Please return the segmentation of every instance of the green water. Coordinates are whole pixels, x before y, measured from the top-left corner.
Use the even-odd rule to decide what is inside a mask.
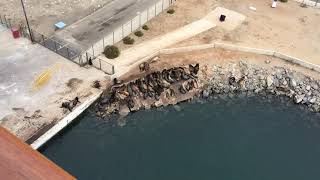
[[[79,179],[142,180],[234,180],[320,180],[320,129],[318,125],[319,116],[291,103],[286,99],[275,98],[267,100],[259,97],[243,98],[238,97],[231,99],[217,99],[202,103],[189,103],[179,104],[180,108],[169,107],[153,110],[146,110],[131,114],[126,118],[128,122],[125,127],[113,127],[109,124],[96,118],[90,110],[83,114],[76,123],[51,141],[42,149],[42,153]]]

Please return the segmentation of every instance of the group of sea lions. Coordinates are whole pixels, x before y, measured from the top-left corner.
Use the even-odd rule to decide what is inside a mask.
[[[98,108],[100,112],[106,109],[106,107],[114,103],[126,104],[130,111],[135,107],[134,97],[140,97],[144,99],[151,98],[157,100],[159,100],[162,93],[166,93],[166,97],[171,97],[176,95],[176,93],[172,87],[172,85],[178,85],[181,94],[185,94],[193,89],[197,86],[197,77],[199,70],[199,64],[193,65],[190,64],[188,68],[182,67],[176,67],[169,69],[165,69],[162,71],[158,71],[147,74],[146,76],[132,81],[127,83],[123,83],[117,79],[114,79],[114,84],[109,91],[108,91],[103,95],[98,103]]]
[[[76,107],[78,103],[82,103],[80,102],[78,97],[76,97],[72,100],[64,102],[61,104],[61,108],[63,108],[67,109],[71,112],[74,108],[75,107]]]

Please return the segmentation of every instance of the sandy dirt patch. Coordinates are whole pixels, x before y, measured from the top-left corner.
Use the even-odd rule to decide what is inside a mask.
[[[145,41],[172,31],[193,21],[201,19],[218,6],[232,10],[246,16],[246,20],[234,30],[229,30],[219,27],[209,30],[194,37],[172,46],[173,47],[180,47],[201,44],[206,44],[216,42],[221,42],[232,43],[249,47],[264,48],[282,52],[305,60],[315,64],[320,64],[319,56],[320,50],[320,10],[309,7],[307,8],[302,8],[299,3],[292,1],[285,3],[278,3],[278,7],[274,9],[270,7],[271,1],[242,0],[240,4],[238,0],[186,0],[182,1],[178,1],[173,7],[177,13],[170,15],[164,12],[146,24],[150,27],[150,31],[143,31],[145,35],[140,38],[130,35],[136,40],[135,44],[139,44]],[[122,42],[117,45],[123,50],[132,47],[132,45],[124,45]],[[258,10],[254,11],[249,9],[249,5],[254,7]],[[227,17],[227,21],[231,18]]]
[[[165,48],[190,38],[215,27],[218,25],[225,29],[229,30],[233,30],[245,20],[245,16],[238,13],[221,7],[217,7],[217,8],[208,14],[203,18],[177,29],[176,30],[157,37],[148,41],[146,41],[123,51],[119,57],[114,60],[109,60],[102,55],[100,58],[104,59],[110,63],[115,65],[115,69],[117,76],[119,76],[130,69],[130,65],[131,66],[139,62],[140,59],[147,56],[157,52],[158,51]],[[226,15],[231,19],[228,21],[223,23],[219,22],[219,18],[222,13]]]

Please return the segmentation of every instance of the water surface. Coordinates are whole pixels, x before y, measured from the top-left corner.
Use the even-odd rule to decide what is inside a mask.
[[[42,150],[43,154],[80,179],[145,180],[189,180],[215,179],[224,180],[318,180],[320,176],[320,129],[318,125],[319,115],[310,112],[288,101],[279,98],[265,99],[254,97],[248,98],[240,97],[229,100],[217,99],[202,103],[184,103],[176,107],[170,107],[153,110],[146,110],[131,114],[126,119],[129,123],[124,127],[112,127],[108,124],[96,118],[90,110],[84,113],[72,127],[66,130],[46,145]]]

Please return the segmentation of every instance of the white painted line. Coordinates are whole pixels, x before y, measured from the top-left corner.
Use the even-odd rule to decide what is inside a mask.
[[[71,112],[64,118],[55,125],[49,130],[30,145],[33,149],[37,150],[39,148],[47,142],[58,133],[67,126],[77,117],[84,111],[93,103],[99,98],[102,93],[103,92],[100,92],[92,96],[86,101],[79,106]]]

